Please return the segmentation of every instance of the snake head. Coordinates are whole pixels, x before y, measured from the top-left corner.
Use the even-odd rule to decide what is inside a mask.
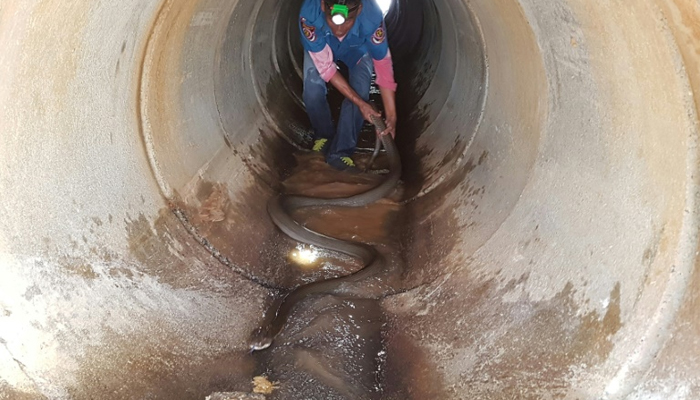
[[[251,336],[249,343],[250,353],[266,349],[272,345],[273,339],[267,332],[267,329],[260,327],[255,330]]]

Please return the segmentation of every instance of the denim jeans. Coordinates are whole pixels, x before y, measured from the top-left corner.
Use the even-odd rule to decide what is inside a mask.
[[[329,104],[327,98],[327,84],[321,77],[308,52],[305,52],[304,63],[304,81],[303,98],[314,132],[314,140],[324,138],[329,140],[330,146],[326,155],[326,160],[349,156],[354,153],[359,133],[364,123],[364,119],[358,107],[347,99],[343,100],[341,107],[338,124],[336,129],[333,123]],[[362,99],[368,101],[373,68],[373,63],[369,54],[365,54],[355,65],[349,68],[349,84]]]

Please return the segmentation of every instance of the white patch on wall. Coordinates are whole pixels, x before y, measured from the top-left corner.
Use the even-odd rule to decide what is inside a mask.
[[[193,342],[206,343],[226,332],[235,332],[233,324],[220,322],[231,318],[221,310],[221,298],[201,291],[175,288],[160,282],[158,278],[139,272],[128,264],[115,260],[112,264],[84,261],[91,274],[87,278],[59,263],[37,257],[17,256],[0,251],[0,379],[16,389],[27,391],[31,388],[51,399],[70,399],[66,388],[78,383],[76,372],[80,369],[84,350],[103,345],[105,331],[124,336],[136,333],[156,318],[199,327],[206,335]],[[247,304],[236,302],[234,309],[246,312]],[[162,328],[175,331],[175,325]],[[122,275],[122,269],[130,273]]]

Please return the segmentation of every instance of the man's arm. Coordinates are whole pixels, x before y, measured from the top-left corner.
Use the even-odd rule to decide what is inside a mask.
[[[365,120],[370,121],[372,116],[381,117],[380,113],[374,109],[372,105],[362,99],[354,90],[343,76],[342,74],[336,73],[330,78],[329,82],[346,98],[358,107]],[[382,99],[384,95],[382,92]]]
[[[386,130],[379,133],[381,135],[392,134],[390,135],[395,138],[397,117],[395,101],[395,91],[387,88],[381,88],[380,90],[385,113]]]
[[[386,130],[380,133],[381,135],[390,134],[394,137],[395,133],[397,118],[395,99],[395,93],[397,85],[394,79],[393,68],[393,63],[390,51],[387,49],[385,56],[379,60],[374,59],[374,64],[376,75],[376,82],[380,89],[381,95],[386,117]]]
[[[318,52],[309,52],[310,55],[320,75],[323,80],[330,83],[346,98],[359,108],[366,121],[371,121],[371,116],[381,116],[371,105],[363,100],[354,90],[340,73],[337,73],[337,69],[336,65],[333,61],[333,54],[331,48],[326,44],[324,48]]]
[[[386,28],[383,19],[376,29],[369,42],[370,43],[369,50],[373,59],[376,76],[376,82],[380,89],[382,100],[386,115],[386,123],[387,129],[379,133],[382,135],[390,134],[394,137],[397,118],[395,99],[395,93],[397,85],[394,79],[393,67],[393,63],[387,40]]]

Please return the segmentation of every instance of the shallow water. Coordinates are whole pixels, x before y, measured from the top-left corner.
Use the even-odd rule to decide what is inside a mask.
[[[359,208],[319,208],[298,210],[293,216],[300,223],[310,229],[329,236],[372,244],[387,260],[385,271],[365,281],[343,286],[342,293],[350,296],[321,295],[308,298],[298,304],[285,327],[269,350],[256,353],[258,360],[258,373],[268,376],[271,381],[279,382],[278,387],[268,399],[383,399],[383,374],[387,354],[383,338],[386,321],[378,300],[385,294],[395,292],[400,285],[403,264],[398,251],[398,239],[401,210],[399,203],[401,192],[398,188],[394,194],[373,204]],[[348,196],[369,190],[384,178],[378,174],[348,174],[333,170],[324,163],[322,157],[312,154],[298,155],[298,167],[284,183],[284,189],[288,193],[327,198]],[[316,276],[308,270],[318,270],[319,276],[329,274],[340,276],[350,273],[361,267],[357,262],[321,249],[297,246],[290,250],[289,267],[305,271],[306,276]],[[369,156],[359,154],[355,160],[361,167]],[[380,169],[385,160],[381,159],[376,164]]]

